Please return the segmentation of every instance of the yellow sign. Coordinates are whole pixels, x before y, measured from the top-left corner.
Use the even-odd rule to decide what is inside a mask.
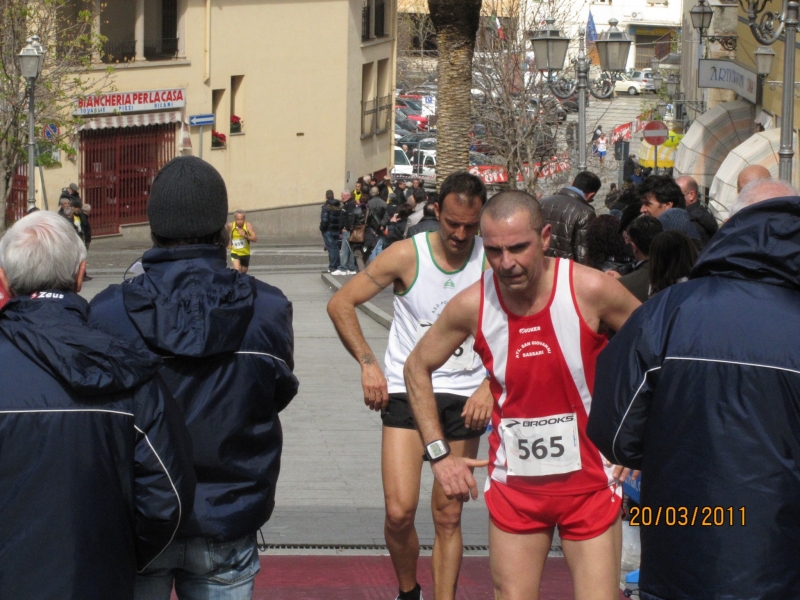
[[[663,146],[670,148],[678,145],[683,137],[683,134],[672,131],[670,131],[667,140],[664,142]]]

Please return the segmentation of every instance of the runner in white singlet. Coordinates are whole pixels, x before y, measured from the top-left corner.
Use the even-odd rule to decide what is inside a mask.
[[[385,537],[398,580],[401,600],[417,600],[421,597],[416,575],[419,544],[414,523],[419,497],[423,454],[435,458],[449,450],[453,455],[474,458],[491,412],[492,400],[485,371],[473,348],[473,339],[465,340],[433,374],[437,419],[444,433],[442,444],[433,449],[424,449],[407,400],[403,367],[409,355],[456,295],[480,279],[485,263],[482,241],[477,236],[480,211],[486,200],[486,190],[480,179],[463,171],[447,177],[440,190],[441,205],[436,206],[440,231],[424,233],[393,244],[337,292],[328,304],[328,311],[346,348],[361,364],[364,401],[372,410],[381,410],[383,423],[382,470],[386,508]],[[431,505],[436,533],[432,563],[436,600],[453,600],[463,551],[460,523],[461,502],[447,497],[440,485],[435,483]],[[394,288],[394,313],[383,373],[361,332],[354,307],[370,300],[391,283]]]
[[[616,491],[628,471],[607,463],[586,435],[596,357],[605,344],[604,328],[618,330],[639,303],[620,283],[598,271],[567,260],[545,257],[550,240],[550,225],[544,225],[540,204],[528,193],[514,191],[498,194],[487,204],[481,219],[484,247],[492,271],[451,301],[426,336],[408,358],[404,370],[410,402],[425,444],[433,444],[443,436],[436,415],[430,374],[470,335],[476,339],[474,347],[489,371],[494,404],[490,442],[490,476],[485,497],[490,514],[490,561],[496,597],[506,600],[537,600],[542,572],[556,525],[561,535],[563,552],[572,573],[576,600],[618,600],[621,545],[620,498]],[[447,496],[467,500],[478,493],[470,468],[489,463],[449,456],[431,465]]]

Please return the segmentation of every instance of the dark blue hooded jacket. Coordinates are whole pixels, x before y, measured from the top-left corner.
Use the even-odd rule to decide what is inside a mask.
[[[800,332],[800,196],[762,202],[738,212],[711,239],[687,282],[672,286],[640,306],[599,357],[588,434],[604,455],[615,463],[642,470],[641,501],[652,510],[651,525],[641,527],[642,551],[640,585],[642,599],[800,599]]]
[[[267,521],[273,509],[282,445],[282,433],[278,414],[297,393],[298,383],[293,374],[292,305],[278,289],[226,267],[226,250],[208,245],[150,249],[141,259],[145,273],[121,285],[113,285],[91,301],[91,321],[100,328],[124,340],[143,341],[165,359],[160,373],[179,405],[192,438],[197,485],[193,514],[179,532],[180,537],[206,537],[218,541],[231,541],[253,533]]]
[[[0,555],[0,599],[85,600],[132,599],[136,568],[141,570],[166,548],[191,509],[195,482],[191,459],[191,442],[179,412],[157,372],[162,361],[141,343],[124,344],[87,324],[88,304],[75,293],[48,291],[11,300],[0,313]]]

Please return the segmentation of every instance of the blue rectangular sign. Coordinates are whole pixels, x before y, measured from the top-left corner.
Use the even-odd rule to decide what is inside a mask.
[[[204,114],[200,115],[194,115],[189,117],[189,122],[190,126],[194,126],[213,125],[215,122],[215,118],[214,114]]]

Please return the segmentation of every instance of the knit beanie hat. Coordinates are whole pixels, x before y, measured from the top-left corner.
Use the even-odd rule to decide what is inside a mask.
[[[181,156],[173,159],[162,167],[153,182],[147,207],[148,216],[152,233],[163,238],[177,240],[207,236],[221,230],[227,222],[228,206],[227,190],[223,179],[215,168],[200,158],[189,156]]]
[[[700,240],[699,234],[689,218],[688,214],[684,209],[673,207],[662,213],[658,218],[663,227],[664,231],[669,231],[673,230],[682,232],[690,238]]]

